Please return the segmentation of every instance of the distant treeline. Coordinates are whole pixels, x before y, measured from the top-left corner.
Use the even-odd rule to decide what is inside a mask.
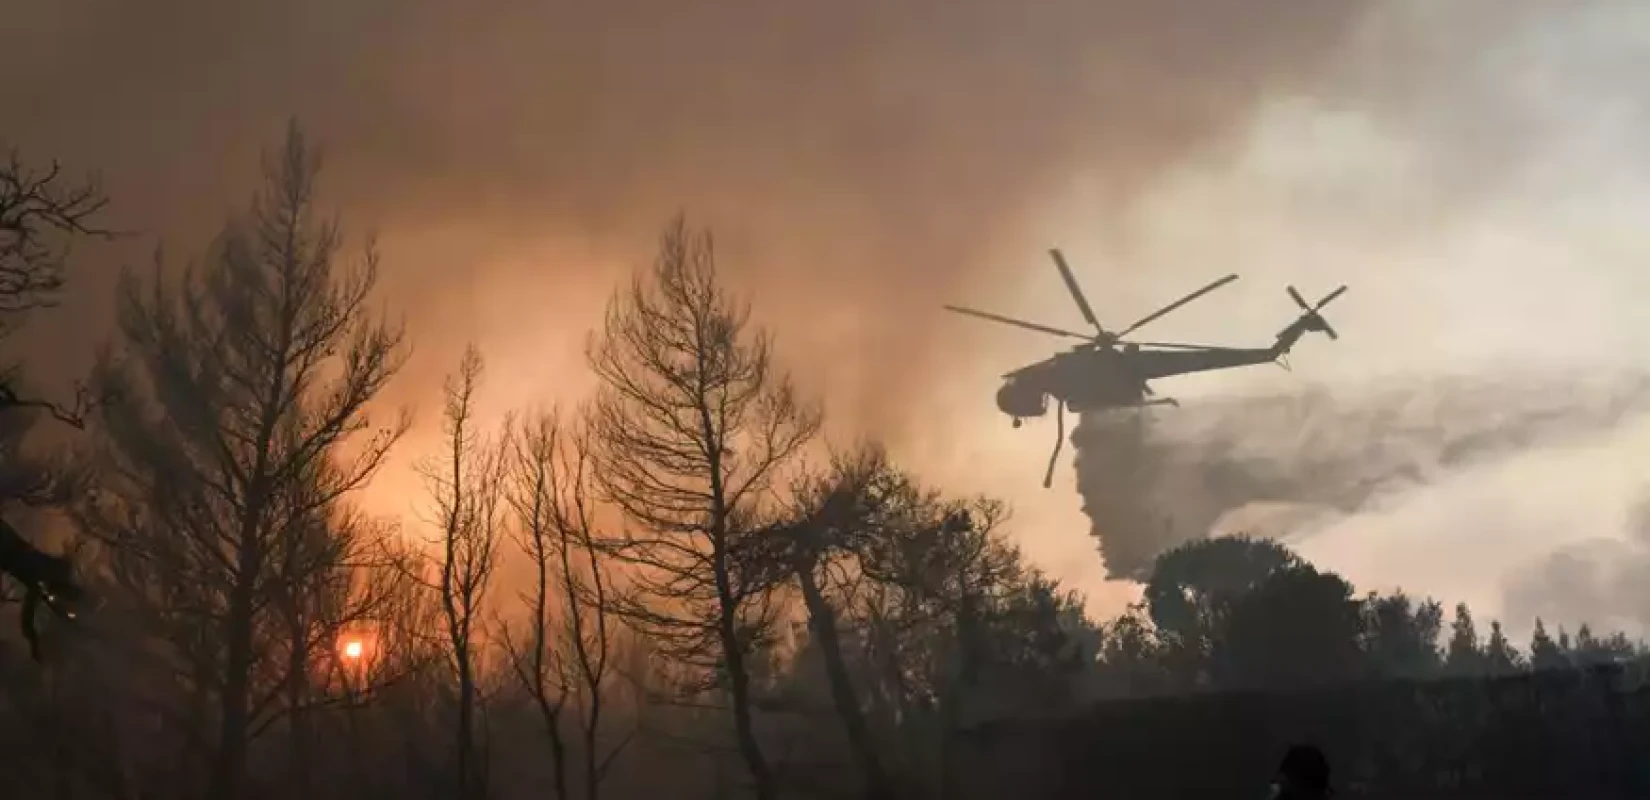
[[[1158,557],[1141,602],[1091,633],[1078,633],[1094,653],[1085,692],[1090,697],[1111,699],[1216,690],[1295,690],[1364,679],[1510,676],[1531,670],[1544,672],[1643,658],[1646,647],[1620,632],[1597,633],[1583,621],[1572,635],[1562,626],[1550,634],[1545,620],[1535,619],[1532,639],[1523,649],[1509,640],[1496,620],[1483,633],[1468,606],[1458,603],[1446,627],[1444,605],[1433,599],[1418,600],[1402,592],[1359,596],[1344,578],[1308,564],[1279,543],[1240,536],[1193,542]]]
[[[1279,544],[1239,537],[1193,543],[1159,557],[1143,603],[1097,631],[1083,689],[1090,702],[1080,710],[1042,717],[984,720],[966,736],[971,796],[1068,796],[1225,797],[1263,791],[1280,754],[1293,742],[1312,742],[1328,752],[1344,797],[1636,797],[1650,786],[1650,765],[1636,755],[1650,745],[1650,692],[1644,648],[1620,633],[1597,636],[1586,625],[1553,638],[1540,620],[1524,653],[1507,641],[1497,622],[1482,639],[1468,607],[1460,604],[1446,633],[1441,604],[1396,594],[1353,599],[1350,584],[1301,561]]]

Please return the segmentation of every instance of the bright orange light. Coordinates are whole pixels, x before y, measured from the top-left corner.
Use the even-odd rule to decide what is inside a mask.
[[[358,640],[352,640],[345,644],[343,650],[343,654],[347,659],[356,660],[360,659],[364,652],[364,646],[362,642]]]

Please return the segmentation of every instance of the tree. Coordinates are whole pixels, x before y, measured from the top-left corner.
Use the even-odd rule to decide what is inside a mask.
[[[109,557],[133,604],[148,611],[155,632],[185,663],[180,676],[217,705],[208,797],[228,800],[241,794],[249,742],[264,715],[284,712],[258,699],[281,696],[283,662],[270,640],[281,629],[272,603],[277,586],[294,578],[280,559],[294,537],[308,536],[315,522],[370,479],[408,423],[405,414],[361,443],[354,435],[374,427],[366,409],[402,363],[401,333],[378,320],[366,309],[379,261],[369,245],[362,265],[347,271],[338,267],[339,229],[313,220],[317,158],[294,124],[281,150],[265,162],[265,184],[248,215],[228,224],[203,268],[190,267],[176,283],[157,270],[147,287],[129,271],[123,278],[119,314],[123,347],[100,365],[95,380],[119,402],[103,406],[105,440],[97,496],[82,518],[109,548]],[[319,548],[317,557],[294,565],[311,574],[340,569],[337,548]]]
[[[1144,603],[1129,606],[1125,612],[1101,627],[1102,641],[1093,687],[1095,694],[1104,699],[1157,696],[1170,688],[1164,664],[1163,647],[1150,623]]]
[[[1566,650],[1557,643],[1547,634],[1543,620],[1537,617],[1529,649],[1530,666],[1533,670],[1540,672],[1565,668],[1570,665]]]
[[[1638,650],[1623,632],[1618,632],[1606,637],[1598,637],[1593,634],[1589,625],[1584,623],[1577,630],[1573,650],[1571,651],[1572,659],[1578,667],[1587,668],[1602,664],[1615,663],[1632,657]]]
[[[1065,708],[1077,699],[1087,670],[1092,668],[1098,655],[1099,631],[1083,610],[1084,597],[1066,589],[1034,568],[1023,567],[1020,578],[1009,585],[994,608],[986,628],[988,661],[985,684],[1012,713],[1033,710],[1044,712]]]
[[[772,537],[779,555],[759,557],[792,575],[803,599],[811,640],[820,657],[835,710],[864,779],[867,798],[890,798],[894,791],[889,774],[872,738],[839,634],[838,609],[825,594],[832,569],[847,567],[848,556],[868,537],[888,533],[878,525],[890,522],[890,506],[896,504],[903,482],[886,461],[885,454],[873,448],[853,458],[837,457],[830,474],[802,479],[793,490],[795,508]]]
[[[455,728],[456,798],[466,800],[482,791],[483,776],[479,774],[476,753],[477,662],[481,648],[477,640],[483,607],[496,562],[496,549],[501,519],[499,501],[503,485],[505,464],[501,447],[476,430],[475,403],[485,364],[474,345],[466,349],[456,374],[447,377],[443,421],[445,452],[419,467],[429,486],[439,533],[439,558],[436,588],[441,604],[451,670],[457,685],[457,719]]]
[[[95,178],[71,183],[55,160],[44,168],[28,165],[16,150],[10,150],[0,165],[0,341],[17,331],[32,310],[54,306],[65,283],[69,245],[73,240],[86,237],[105,238],[112,235],[94,222],[108,202]],[[0,423],[0,503],[18,502],[29,507],[63,506],[83,484],[77,466],[60,457],[44,457],[24,451],[23,443],[33,426],[33,418],[10,416]],[[72,407],[24,395],[20,364],[0,365],[0,412],[31,409],[45,412],[60,422],[82,429],[90,395],[82,388]],[[0,588],[0,600],[12,600]]]
[[[1072,599],[1050,584],[1035,586],[1040,578],[1004,536],[1007,508],[999,501],[983,497],[954,499],[922,486],[909,476],[890,472],[879,521],[854,546],[860,580],[854,587],[856,613],[868,644],[866,660],[875,666],[872,694],[887,698],[888,715],[913,740],[907,774],[937,774],[939,797],[955,796],[959,775],[957,735],[966,724],[999,714],[1004,705],[1022,707],[1078,683],[1054,665],[1068,663],[1061,657],[1076,650],[1063,636]],[[932,753],[932,765],[921,764]]]
[[[625,615],[668,656],[707,678],[697,687],[726,689],[738,747],[761,800],[772,800],[777,792],[774,774],[758,743],[752,715],[749,659],[770,632],[774,612],[763,577],[746,572],[735,557],[750,537],[762,535],[763,498],[781,472],[813,437],[821,424],[818,410],[798,400],[789,379],[773,369],[769,336],[747,330],[748,311],[719,284],[711,234],[691,232],[679,218],[665,232],[650,280],[637,279],[610,303],[604,329],[589,351],[590,362],[601,383],[591,418],[595,478],[604,495],[631,523],[611,551],[634,568],[634,577],[618,602]]]
[[[1144,591],[1146,608],[1165,648],[1161,655],[1184,688],[1199,685],[1208,679],[1202,672],[1211,655],[1215,633],[1221,628],[1234,603],[1275,574],[1303,564],[1296,555],[1275,541],[1234,536],[1199,540],[1176,547],[1158,557]]]
[[[1484,654],[1485,667],[1491,677],[1500,677],[1510,675],[1524,668],[1525,664],[1522,656],[1507,639],[1498,620],[1492,620],[1491,633],[1485,645]]]
[[[1371,593],[1362,606],[1364,649],[1378,675],[1385,677],[1421,678],[1435,674],[1442,663],[1437,644],[1442,624],[1442,606],[1431,599],[1417,605],[1401,591],[1387,597]]]
[[[99,227],[95,220],[108,203],[97,180],[70,181],[57,161],[43,168],[27,164],[14,149],[0,165],[0,339],[15,331],[29,311],[54,306],[65,283],[69,240],[86,237],[107,238],[113,234]],[[67,408],[49,401],[22,397],[16,368],[0,371],[0,408],[31,408],[45,411],[60,421],[81,428],[88,408],[88,395],[83,391],[74,406]]]
[[[1278,572],[1238,600],[1233,606],[1216,640],[1213,663],[1218,685],[1232,689],[1283,690],[1319,686],[1356,677],[1363,657],[1359,645],[1360,624],[1358,604],[1351,599],[1351,586],[1340,576],[1303,565]]]
[[[1451,635],[1446,647],[1445,658],[1445,668],[1451,674],[1459,676],[1474,676],[1482,674],[1488,669],[1486,652],[1479,639],[1470,610],[1465,603],[1458,603],[1455,609],[1455,615],[1451,625]]]
[[[529,613],[524,643],[505,634],[504,645],[518,681],[534,701],[550,742],[557,797],[568,797],[568,758],[560,730],[561,718],[569,703],[575,703],[582,746],[585,797],[595,800],[610,767],[631,740],[628,735],[604,749],[600,740],[615,635],[610,602],[613,580],[600,552],[602,536],[597,530],[588,444],[581,431],[565,432],[556,413],[545,413],[519,428],[512,436],[509,498],[516,520],[516,541],[534,569],[534,582],[525,597]]]

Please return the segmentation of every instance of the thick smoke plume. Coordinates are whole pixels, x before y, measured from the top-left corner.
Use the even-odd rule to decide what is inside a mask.
[[[349,234],[377,231],[385,259],[385,302],[406,315],[415,339],[414,359],[385,400],[427,405],[468,341],[487,352],[501,407],[575,396],[587,382],[582,341],[623,272],[647,265],[660,223],[679,211],[716,229],[725,268],[777,334],[781,356],[842,431],[885,440],[921,471],[968,470],[991,439],[990,374],[1019,341],[942,317],[940,302],[976,303],[1042,319],[1036,304],[994,300],[1030,291],[1046,245],[1103,253],[1081,269],[1104,319],[1225,269],[1309,286],[1353,283],[1357,293],[1336,311],[1349,364],[1455,368],[1451,352],[1417,352],[1447,329],[1503,352],[1617,350],[1619,320],[1598,311],[1597,295],[1631,307],[1630,283],[1586,280],[1600,248],[1624,274],[1645,260],[1597,224],[1608,209],[1634,232],[1642,216],[1624,183],[1643,141],[1641,3],[1630,0],[1252,0],[842,1],[350,0],[56,0],[12,5],[0,26],[0,144],[102,173],[114,203],[109,224],[144,235],[78,253],[66,305],[11,340],[41,384],[74,378],[105,334],[116,266],[143,263],[160,238],[177,263],[197,251],[255,183],[258,154],[294,115],[327,150],[322,202],[341,211]],[[1381,420],[1385,401],[1304,399],[1187,408],[1154,417],[1143,434],[1085,422],[1084,478],[1120,495],[1089,489],[1115,572],[1129,573],[1164,543],[1204,533],[1223,509],[1255,497],[1331,498],[1323,505],[1351,509],[1449,449],[1433,441],[1370,466],[1347,456],[1323,487],[1305,478],[1309,453],[1397,448],[1374,433],[1341,433],[1338,447],[1297,442],[1293,422],[1249,423],[1322,402],[1317,418]],[[1212,340],[1273,322],[1269,308],[1233,304],[1205,308]],[[1475,272],[1438,239],[1446,227],[1503,248]],[[417,484],[391,469],[373,490],[398,513]],[[1296,134],[1241,171],[1257,127]],[[1018,505],[1067,510],[1073,498],[1030,484]],[[945,391],[961,376],[985,376],[965,414]],[[1171,190],[1190,184],[1237,200],[1209,205]],[[1533,211],[1501,215],[1510,182]],[[1533,244],[1509,233],[1549,232],[1562,220],[1580,221]],[[1398,407],[1444,390],[1391,391]],[[1165,461],[1136,475],[1130,449]],[[1054,283],[1044,309],[1071,310]],[[1129,498],[1130,481],[1165,497]],[[1015,495],[1017,483],[980,488]]]
[[[1144,413],[1124,412],[1084,416],[1073,434],[1078,486],[1111,577],[1141,579],[1156,555],[1180,543],[1211,535],[1223,516],[1253,504],[1274,503],[1341,515],[1356,514],[1386,496],[1431,484],[1446,475],[1485,462],[1613,428],[1632,415],[1650,408],[1650,377],[1564,380],[1551,377],[1462,377],[1398,384],[1362,392],[1328,389],[1293,395],[1187,401],[1184,408]],[[1299,519],[1279,530],[1264,532],[1286,538],[1308,527]]]
[[[567,0],[298,0],[276,3],[243,0],[70,0],[17,5],[0,26],[0,142],[105,173],[120,226],[147,234],[111,260],[141,261],[160,235],[179,256],[195,251],[256,178],[257,154],[294,114],[329,151],[323,189],[358,232],[376,228],[386,255],[386,291],[415,325],[419,348],[401,392],[410,399],[431,394],[467,339],[479,339],[505,375],[563,387],[562,362],[577,366],[581,338],[620,271],[646,264],[659,226],[678,210],[718,230],[725,261],[766,320],[808,320],[780,331],[787,358],[811,365],[803,379],[826,394],[835,419],[875,436],[894,437],[911,408],[888,398],[919,395],[934,375],[962,368],[936,326],[912,324],[914,309],[1015,284],[1017,259],[999,258],[1077,169],[1104,177],[1111,203],[1123,203],[1172,164],[1225,140],[1271,95],[1310,91],[1370,3],[1251,0],[885,2]],[[52,334],[88,339],[102,333],[84,322],[106,310],[94,299]],[[107,285],[90,269],[75,277],[83,295],[102,299]]]

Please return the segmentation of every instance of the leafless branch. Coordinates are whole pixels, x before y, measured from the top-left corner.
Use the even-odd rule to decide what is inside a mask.
[[[120,347],[103,355],[91,380],[105,445],[96,455],[96,488],[76,512],[92,537],[106,545],[110,575],[130,603],[174,650],[182,667],[215,705],[220,723],[210,771],[217,795],[233,795],[243,779],[249,743],[274,714],[290,717],[308,707],[312,659],[333,649],[339,625],[373,614],[381,600],[367,577],[378,572],[343,501],[367,482],[409,423],[407,414],[376,426],[367,408],[405,360],[401,330],[368,313],[379,262],[370,245],[358,266],[341,266],[339,227],[314,217],[317,155],[294,125],[283,146],[265,161],[265,182],[248,212],[229,224],[204,261],[173,278],[159,261],[148,281],[129,271],[123,276],[118,306]],[[55,196],[67,211],[52,224],[63,230],[90,231],[84,216],[102,205],[86,193]],[[39,196],[20,181],[0,196]],[[31,253],[27,234],[12,253]]]
[[[602,385],[588,416],[595,486],[629,522],[621,535],[605,538],[605,550],[632,569],[625,590],[614,594],[611,607],[673,660],[697,669],[700,685],[721,685],[729,691],[740,748],[762,800],[775,796],[774,778],[752,731],[748,659],[765,642],[775,609],[765,599],[768,582],[736,557],[750,537],[763,535],[761,503],[769,487],[819,429],[819,410],[799,402],[787,378],[771,367],[771,342],[765,333],[747,330],[748,310],[725,292],[717,278],[714,247],[709,233],[693,231],[679,218],[664,232],[653,271],[611,301],[603,331],[589,346],[589,360]]]

